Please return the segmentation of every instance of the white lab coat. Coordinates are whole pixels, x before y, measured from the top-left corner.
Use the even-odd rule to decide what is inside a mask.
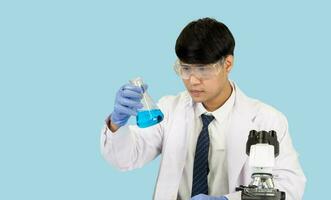
[[[145,129],[141,129],[136,126],[122,126],[114,135],[105,127],[101,135],[101,152],[105,159],[114,166],[124,171],[141,167],[161,154],[162,156],[156,185],[154,195],[154,200],[176,200],[179,186],[186,159],[188,141],[188,134],[193,131],[194,123],[194,117],[193,102],[189,94],[185,91],[177,96],[168,96],[164,97],[159,101],[158,105],[164,114],[164,120],[159,124]],[[246,97],[234,83],[235,91],[235,101],[226,137],[228,172],[229,193],[235,192],[235,188],[240,185],[248,185],[251,180],[251,173],[248,163],[248,157],[245,152],[247,138],[250,130],[276,130],[280,146],[280,153],[276,160],[275,166],[273,170],[275,187],[286,192],[286,200],[301,200],[303,195],[306,179],[300,166],[297,154],[292,144],[288,128],[287,119],[279,112],[273,108],[257,100]]]

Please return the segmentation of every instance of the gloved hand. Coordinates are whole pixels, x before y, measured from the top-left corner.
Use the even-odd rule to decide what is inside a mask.
[[[137,114],[137,109],[142,108],[143,106],[141,102],[143,92],[148,89],[146,84],[143,85],[143,90],[141,87],[135,86],[131,84],[124,84],[119,90],[116,95],[115,100],[114,110],[111,114],[110,118],[112,123],[120,127],[126,124],[131,115],[136,116]]]
[[[197,195],[191,198],[191,200],[228,200],[228,198],[224,196],[217,197],[205,195],[206,194],[201,194]]]

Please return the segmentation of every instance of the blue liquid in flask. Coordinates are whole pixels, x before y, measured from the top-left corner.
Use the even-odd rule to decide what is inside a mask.
[[[145,128],[156,124],[162,121],[164,117],[163,113],[159,110],[161,109],[151,109],[153,110],[148,110],[138,111],[138,113],[136,117],[137,123],[137,125],[141,128]]]

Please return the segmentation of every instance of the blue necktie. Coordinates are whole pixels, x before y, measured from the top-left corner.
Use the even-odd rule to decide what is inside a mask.
[[[201,116],[203,125],[202,129],[198,138],[196,148],[194,162],[193,173],[193,177],[192,190],[191,197],[202,193],[207,195],[208,193],[208,177],[209,169],[208,162],[209,142],[209,137],[208,126],[210,123],[214,118],[213,116],[209,115],[202,114]]]

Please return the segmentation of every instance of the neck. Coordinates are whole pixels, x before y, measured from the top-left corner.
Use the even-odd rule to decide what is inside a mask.
[[[229,98],[231,95],[233,89],[232,88],[231,84],[230,84],[229,80],[228,80],[225,85],[221,93],[219,94],[215,97],[205,102],[203,102],[204,107],[210,112],[212,112],[216,110],[222,106]]]

